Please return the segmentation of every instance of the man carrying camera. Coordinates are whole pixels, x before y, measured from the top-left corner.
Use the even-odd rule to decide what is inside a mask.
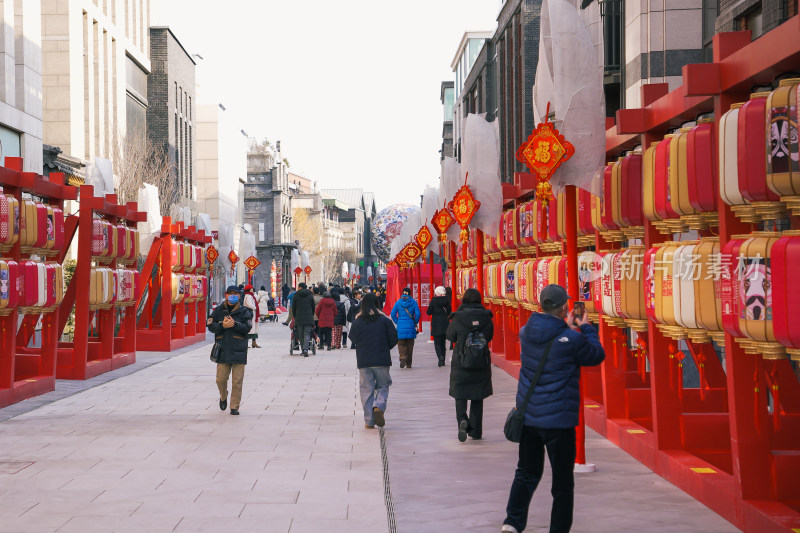
[[[573,517],[574,485],[573,472],[576,455],[576,427],[579,421],[580,397],[579,389],[580,367],[599,365],[606,357],[595,327],[589,323],[585,311],[578,304],[572,312],[568,312],[570,297],[562,286],[551,284],[542,290],[539,299],[543,313],[533,313],[520,332],[521,354],[521,366],[516,402],[521,406],[541,360],[546,357],[541,373],[525,410],[524,426],[519,446],[519,459],[507,506],[507,515],[501,532],[518,533],[526,528],[530,502],[543,473],[544,453],[546,449],[552,471],[552,488],[553,502],[551,516],[550,533],[567,533],[571,528]]]

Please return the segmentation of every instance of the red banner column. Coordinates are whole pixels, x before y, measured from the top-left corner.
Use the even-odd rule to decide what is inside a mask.
[[[476,230],[476,246],[477,268],[477,289],[480,293],[482,297],[485,295],[484,291],[485,287],[484,272],[484,233],[480,230]]]
[[[451,273],[451,292],[452,300],[451,307],[454,312],[457,308],[458,304],[457,293],[457,279],[456,256],[456,246],[454,241],[449,241],[449,248],[450,252],[449,254]]]

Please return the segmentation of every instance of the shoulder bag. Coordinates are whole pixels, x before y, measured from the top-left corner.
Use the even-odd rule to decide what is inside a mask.
[[[519,409],[515,406],[508,414],[504,427],[504,433],[507,440],[516,443],[520,442],[523,430],[525,413],[528,403],[542,372],[555,338],[553,338],[547,345],[536,372],[530,384],[522,405]]]
[[[215,342],[212,348],[210,356],[210,360],[215,363],[218,363],[220,355],[222,351],[222,346],[219,341],[215,341]]]

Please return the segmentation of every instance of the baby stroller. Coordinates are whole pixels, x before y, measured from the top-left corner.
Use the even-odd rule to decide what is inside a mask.
[[[300,345],[299,332],[297,327],[295,326],[294,319],[292,319],[289,325],[291,330],[290,347],[290,355],[292,355],[296,352],[302,353],[302,349]],[[316,350],[318,343],[318,336],[312,327],[310,336],[309,336],[312,354],[316,355]]]

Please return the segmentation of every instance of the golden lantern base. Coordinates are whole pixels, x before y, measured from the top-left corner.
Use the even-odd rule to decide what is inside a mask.
[[[761,219],[756,213],[755,207],[751,204],[746,204],[742,205],[735,205],[730,207],[735,216],[745,223],[758,223]]]
[[[755,353],[761,354],[765,360],[781,360],[787,358],[786,349],[783,345],[775,342],[753,342],[753,346],[756,351]]]
[[[682,223],[691,230],[704,230],[708,229],[709,225],[709,220],[707,216],[703,216],[706,214],[697,213],[699,214],[683,215],[681,218]]]
[[[501,253],[499,252],[495,252],[491,253],[487,253],[488,258],[489,256],[490,261],[496,261],[500,260],[501,256]]]
[[[800,216],[800,195],[796,195],[792,196],[781,196],[781,202],[785,204],[787,209],[790,211],[793,216]]]
[[[736,337],[734,340],[741,346],[745,353],[753,355],[758,353],[754,345],[754,341],[752,339]]]
[[[643,226],[637,226],[633,227],[623,228],[622,231],[627,240],[640,239],[644,239],[645,230]]]
[[[795,361],[800,362],[800,350],[798,349],[790,349],[786,348],[786,353],[792,361]]]
[[[601,232],[601,236],[608,242],[621,242],[625,240],[625,236],[622,230],[610,230],[608,231]]]
[[[648,320],[632,319],[626,319],[625,322],[626,326],[630,328],[639,333],[644,333],[648,331]]]
[[[711,331],[710,330],[709,335],[713,341],[719,344],[724,344],[725,340],[725,332],[723,331]]]
[[[673,233],[667,221],[660,220],[658,221],[653,221],[652,224],[655,229],[661,234],[666,235],[670,235]]]
[[[755,210],[756,215],[763,221],[776,220],[786,216],[786,210],[784,205],[780,202],[755,202],[751,204]]]
[[[607,315],[602,315],[603,320],[610,326],[621,328],[625,328],[626,324],[624,319],[618,317],[614,317]]]
[[[505,251],[501,251],[502,258],[507,259],[516,259],[517,257],[517,250],[503,250]]]
[[[592,246],[596,243],[594,235],[585,235],[583,236],[579,236],[577,240],[577,245],[579,248]]]
[[[547,253],[558,252],[562,251],[562,242],[547,242],[539,245],[540,250]]]
[[[663,335],[670,338],[674,340],[684,340],[688,338],[688,329],[680,326],[676,326],[661,324],[657,324],[658,329],[662,332]]]
[[[531,255],[537,254],[536,253],[536,247],[532,247],[526,246],[527,247],[522,247],[518,248],[518,252],[522,254]]]
[[[701,344],[708,343],[711,341],[710,331],[703,329],[693,329],[691,328],[687,330],[687,335],[688,339],[695,343]]]

